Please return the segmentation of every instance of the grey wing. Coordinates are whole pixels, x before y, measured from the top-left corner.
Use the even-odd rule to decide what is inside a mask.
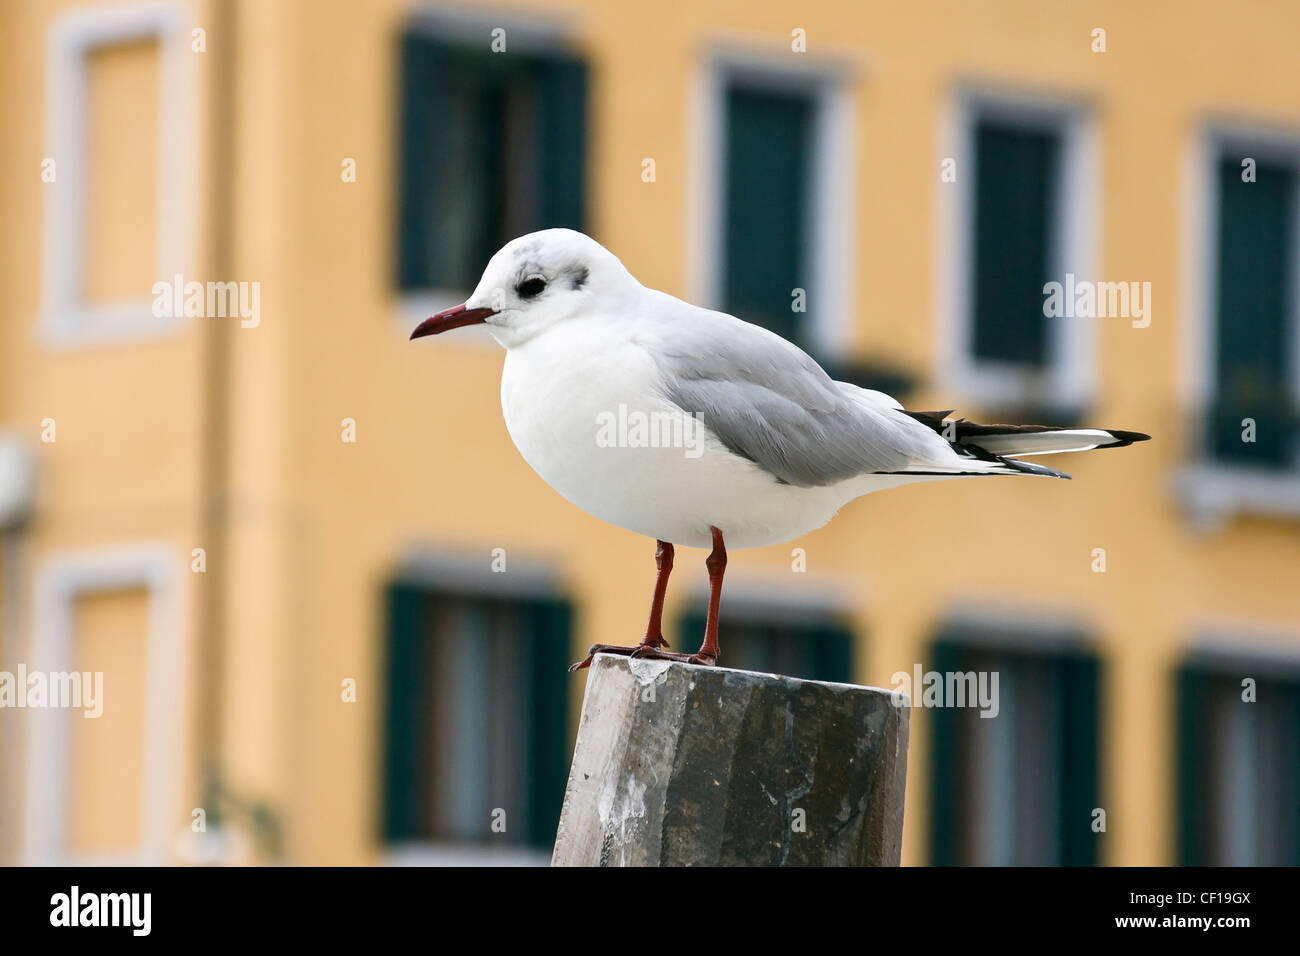
[[[884,394],[833,381],[810,356],[773,333],[725,314],[687,307],[692,314],[679,313],[666,324],[652,351],[662,367],[664,396],[686,412],[698,415],[704,424],[729,450],[754,462],[781,481],[804,487],[831,484],[869,472],[901,472],[917,461],[952,455],[946,444],[929,429],[899,411],[897,403]]]

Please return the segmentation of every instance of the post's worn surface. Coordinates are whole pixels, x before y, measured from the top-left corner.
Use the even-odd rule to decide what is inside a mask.
[[[552,865],[898,865],[900,856],[909,712],[889,690],[816,682],[759,673],[599,654],[591,667]]]

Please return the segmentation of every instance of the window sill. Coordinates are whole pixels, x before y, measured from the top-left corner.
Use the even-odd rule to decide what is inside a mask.
[[[20,865],[43,868],[64,867],[81,869],[86,868],[125,868],[162,867],[173,865],[171,861],[160,854],[141,851],[123,851],[97,853],[45,855],[22,859]]]
[[[440,843],[409,843],[387,846],[381,851],[378,861],[381,865],[435,867],[550,866],[551,854],[546,851],[524,847],[492,847],[470,844]]]
[[[1300,472],[1276,472],[1210,463],[1201,463],[1183,469],[1176,478],[1176,494],[1199,528],[1209,531],[1218,530],[1231,517],[1238,514],[1300,519]]]
[[[1055,425],[1061,427],[1079,425],[1090,403],[1091,395],[1080,383],[1067,381],[1065,375],[1054,366],[1038,369],[1015,364],[975,359],[967,357],[948,367],[945,384],[959,403],[957,407],[959,418],[963,404],[968,409],[973,406],[987,413],[1019,418],[1024,423]]]
[[[68,350],[160,340],[177,335],[184,326],[184,316],[157,317],[153,314],[150,300],[95,306],[81,306],[69,311],[47,314],[38,325],[38,333],[41,344],[50,349]]]
[[[813,356],[833,380],[851,383],[861,388],[881,391],[899,400],[918,389],[918,379],[910,371],[891,364],[873,363],[847,357],[841,358],[814,352]]]
[[[398,293],[395,321],[406,337],[423,320],[436,313],[463,303],[470,293],[451,290],[429,290],[423,291]],[[458,328],[453,336],[437,337],[439,343],[479,350],[500,350],[499,346],[484,324]]]

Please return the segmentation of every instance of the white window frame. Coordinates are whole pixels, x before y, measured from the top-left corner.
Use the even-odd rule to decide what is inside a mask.
[[[1077,653],[1093,655],[1104,661],[1106,657],[1096,635],[1096,629],[1086,617],[1066,611],[1028,605],[1000,607],[989,604],[985,595],[974,595],[967,599],[957,598],[950,602],[948,612],[937,618],[934,633],[942,633],[947,641],[994,653],[1012,653],[1025,652],[1058,655]]]
[[[997,407],[1036,406],[1079,411],[1092,403],[1097,389],[1096,320],[1082,317],[1050,319],[1046,371],[1028,369],[1021,364],[977,359],[974,355],[975,258],[974,253],[975,129],[981,120],[990,119],[1061,136],[1061,170],[1053,203],[1061,213],[1055,218],[1049,278],[1064,282],[1067,272],[1079,279],[1095,280],[1099,226],[1099,146],[1096,119],[1086,104],[1066,99],[971,86],[959,89],[944,112],[940,137],[941,160],[956,160],[956,182],[938,181],[937,329],[938,363],[944,377],[957,393],[973,402]]]
[[[1224,153],[1290,165],[1300,177],[1300,130],[1210,120],[1204,124],[1187,155],[1184,201],[1183,299],[1188,320],[1184,327],[1180,397],[1196,459],[1180,471],[1175,487],[1194,524],[1203,531],[1218,530],[1236,513],[1300,519],[1300,469],[1290,473],[1270,471],[1207,459],[1204,452],[1207,439],[1204,414],[1216,391],[1217,282],[1219,214],[1217,166]],[[1297,233],[1293,279],[1291,322],[1294,330],[1290,374],[1293,397],[1300,408],[1300,192],[1297,188],[1293,214]]]
[[[1244,668],[1253,668],[1266,677],[1276,677],[1287,680],[1300,679],[1300,631],[1291,624],[1270,624],[1257,621],[1215,618],[1204,622],[1196,628],[1195,635],[1185,648],[1184,662],[1200,663],[1223,669],[1226,674]]]
[[[156,544],[62,554],[45,560],[34,582],[33,618],[28,669],[55,672],[70,670],[73,650],[76,600],[86,595],[144,587],[149,593],[146,686],[140,816],[140,844],[138,852],[88,857],[70,854],[67,847],[68,783],[68,721],[85,719],[79,711],[48,708],[27,711],[23,862],[27,865],[158,865],[168,862],[180,826],[178,796],[182,772],[180,731],[185,657],[184,609],[178,579],[178,560],[168,545]],[[113,687],[104,686],[104,708],[112,707]]]
[[[56,161],[57,181],[45,185],[42,302],[38,331],[42,342],[52,348],[78,348],[125,340],[162,338],[179,330],[183,316],[157,317],[152,314],[152,298],[90,305],[82,298],[88,161],[84,124],[88,57],[96,49],[156,38],[159,42],[157,223],[156,228],[156,281],[170,281],[192,262],[194,153],[197,125],[192,118],[193,74],[185,8],[170,0],[74,10],[58,16],[48,35],[45,105],[47,156]]]
[[[829,618],[842,618],[853,625],[856,652],[857,622],[854,617],[861,609],[864,588],[849,577],[833,574],[804,575],[810,580],[792,585],[788,577],[761,571],[744,572],[737,568],[727,579],[727,619],[753,623],[768,623],[799,627],[821,624]],[[709,592],[707,585],[694,580],[683,591],[681,610],[703,613],[707,608]]]
[[[726,91],[731,84],[811,97],[815,108],[807,233],[810,238],[811,269],[806,290],[808,344],[823,357],[847,354],[852,342],[855,317],[853,278],[856,202],[856,133],[850,69],[846,64],[808,61],[785,52],[725,49],[709,52],[693,84],[689,159],[691,171],[686,272],[689,299],[705,307],[722,308],[722,278],[726,196],[725,171]]]
[[[439,40],[469,45],[480,43],[488,50],[494,29],[505,29],[508,50],[539,56],[571,54],[576,51],[573,26],[567,18],[538,17],[511,11],[504,13],[485,11],[479,8],[428,5],[418,7],[403,28],[403,36],[408,31],[417,32]],[[415,326],[429,316],[465,302],[474,289],[430,288],[418,290],[398,290],[394,315],[396,329],[404,341]],[[455,335],[436,337],[434,347],[465,348],[496,351],[500,348],[485,324],[458,329]],[[402,129],[395,123],[393,139],[396,151],[400,154]],[[396,263],[400,252],[398,236],[393,243],[392,263]]]

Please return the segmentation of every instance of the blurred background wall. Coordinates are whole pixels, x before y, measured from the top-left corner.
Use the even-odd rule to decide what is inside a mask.
[[[1000,712],[924,707],[913,711],[905,863],[1300,863],[1300,65],[1300,8],[1290,3],[697,2],[676,7],[563,0],[467,5],[227,0],[15,2],[0,5],[0,623],[0,671],[103,673],[103,716],[50,708],[0,708],[0,861],[545,862],[552,839],[584,682],[564,672],[590,643],[638,640],[652,584],[654,544],[585,516],[544,485],[514,451],[499,413],[500,350],[474,330],[408,344],[415,323],[468,294],[491,252],[518,233],[556,224],[584,229],[614,251],[645,284],[747,317],[798,341],[838,377],[975,419],[1075,422],[1151,432],[1150,444],[1065,461],[1072,483],[1012,479],[915,487],[855,502],[827,528],[785,546],[733,553],[723,613],[724,663],[891,687],[896,672],[997,672]],[[1102,317],[1044,315],[1045,283],[1120,282],[1143,298]],[[699,640],[704,553],[680,549],[666,617],[674,647]]]

